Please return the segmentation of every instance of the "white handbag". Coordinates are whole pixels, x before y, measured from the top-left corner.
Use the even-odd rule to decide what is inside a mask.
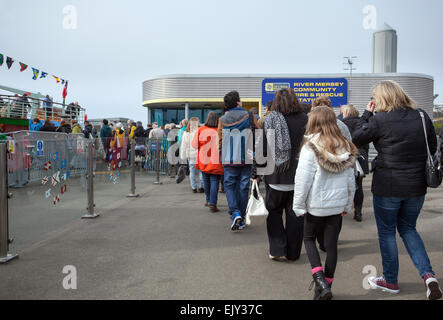
[[[246,225],[250,225],[251,223],[251,217],[266,217],[268,214],[268,212],[265,205],[265,202],[259,190],[257,181],[255,179],[252,184],[251,192],[248,203],[246,211]],[[258,199],[254,197],[254,190],[256,190],[256,193],[258,197]]]
[[[355,176],[358,177],[365,177],[365,174],[358,160],[356,160],[355,163]]]

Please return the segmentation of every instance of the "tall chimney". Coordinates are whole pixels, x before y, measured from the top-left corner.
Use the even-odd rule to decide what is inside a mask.
[[[397,34],[395,30],[386,23],[380,28],[374,32],[373,37],[373,54],[372,73],[393,73],[397,72]]]

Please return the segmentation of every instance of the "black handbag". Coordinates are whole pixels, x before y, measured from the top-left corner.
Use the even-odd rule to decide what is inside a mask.
[[[185,179],[186,175],[186,166],[184,165],[180,165],[176,178],[176,183],[178,184],[182,182]]]
[[[427,158],[425,171],[426,177],[426,182],[428,187],[433,188],[437,188],[441,185],[442,181],[442,174],[440,168],[440,163],[438,157],[435,155],[431,155],[428,143],[426,127],[425,120],[423,112],[420,111],[420,117],[421,115],[424,131],[428,157]]]

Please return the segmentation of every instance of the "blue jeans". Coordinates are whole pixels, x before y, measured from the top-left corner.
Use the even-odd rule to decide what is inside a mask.
[[[397,229],[411,258],[422,279],[428,273],[434,275],[427,253],[422,240],[416,229],[416,223],[426,196],[406,198],[396,198],[382,197],[374,195],[373,200],[374,213],[377,225],[380,249],[382,257],[383,274],[388,284],[397,284],[397,280],[399,267],[398,256],[398,250],[396,240],[396,231]]]
[[[197,188],[196,174],[198,170],[199,178],[198,189],[204,188],[203,187],[203,176],[201,171],[195,168],[195,161],[194,163],[190,161],[189,162],[190,175],[189,173],[190,183],[193,190],[196,190]]]
[[[218,197],[219,183],[221,176],[219,175],[208,174],[203,172],[204,190],[205,190],[206,202],[211,206],[216,206]]]
[[[224,188],[229,208],[229,214],[233,214],[236,212],[240,213],[242,217],[245,217],[249,194],[249,189],[251,173],[251,165],[245,165],[243,166],[228,166],[224,167]]]

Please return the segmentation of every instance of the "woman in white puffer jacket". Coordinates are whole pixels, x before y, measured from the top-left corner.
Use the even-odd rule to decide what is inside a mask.
[[[308,121],[304,145],[301,150],[295,178],[293,206],[293,210],[297,216],[305,216],[304,227],[304,242],[307,254],[311,264],[315,287],[314,300],[326,300],[332,298],[331,288],[337,262],[337,245],[341,216],[351,212],[355,191],[355,183],[354,168],[358,153],[357,148],[342,135],[338,126],[336,116],[333,110],[327,107],[317,107],[312,109]],[[327,254],[325,269],[323,269],[315,241],[317,236],[318,232],[324,232],[324,243]]]

